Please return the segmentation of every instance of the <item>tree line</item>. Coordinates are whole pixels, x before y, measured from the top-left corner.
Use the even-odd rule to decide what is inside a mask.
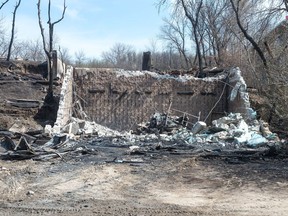
[[[275,28],[281,24],[286,31],[279,34],[287,34],[287,19],[286,22],[284,16],[288,11],[288,0],[275,0],[271,1],[265,0],[192,0],[154,0],[161,14],[161,10],[166,10],[170,13],[163,21],[163,25],[160,30],[157,40],[152,41],[147,47],[146,51],[151,51],[152,55],[152,63],[153,67],[160,70],[179,69],[187,69],[196,68],[199,74],[203,73],[204,67],[216,67],[239,66],[243,70],[250,71],[251,77],[259,79],[268,83],[284,71],[285,63],[284,57],[287,56],[288,38],[281,38]],[[105,67],[118,67],[126,69],[141,69],[142,52],[137,53],[132,46],[120,43],[117,43],[109,50],[103,53],[101,60],[85,58],[84,52],[75,53],[76,65],[83,65]],[[281,42],[277,41],[280,37]]]
[[[152,67],[157,70],[186,69],[197,68],[198,73],[202,73],[204,68],[213,66],[222,67],[233,65],[248,68],[256,74],[256,70],[264,70],[261,74],[262,78],[268,81],[273,75],[273,70],[277,70],[277,60],[286,53],[286,46],[276,47],[266,38],[280,22],[284,20],[283,14],[288,12],[288,0],[276,0],[272,1],[264,0],[192,0],[155,0],[156,6],[159,10],[159,14],[163,10],[169,11],[169,15],[163,19],[163,25],[159,31],[158,38],[149,43],[144,51],[152,51]],[[40,0],[37,4],[39,24],[42,40],[32,41],[14,41],[14,26],[17,21],[16,12],[22,1],[17,0],[13,14],[12,32],[9,36],[0,21],[0,52],[2,57],[12,58],[19,57],[36,61],[42,61],[51,57],[51,51],[55,49],[59,51],[61,57],[66,63],[81,67],[116,67],[131,70],[141,70],[142,52],[137,52],[135,47],[120,42],[116,43],[108,50],[102,53],[101,58],[87,58],[84,51],[79,51],[71,55],[68,49],[57,45],[57,39],[54,35],[54,25],[58,23],[64,18],[66,7],[65,0],[64,1],[62,18],[52,22],[50,11],[52,2],[48,1],[48,33],[45,33],[41,18]],[[6,0],[0,5],[0,10],[10,1]]]

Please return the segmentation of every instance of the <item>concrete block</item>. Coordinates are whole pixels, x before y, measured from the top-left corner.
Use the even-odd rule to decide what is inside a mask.
[[[79,128],[80,130],[79,124],[76,122],[71,122],[69,125],[69,134],[72,134],[77,135],[79,132]]]
[[[201,121],[197,121],[199,122],[196,122],[192,129],[192,133],[195,134],[199,133],[201,131],[207,127],[206,123]]]

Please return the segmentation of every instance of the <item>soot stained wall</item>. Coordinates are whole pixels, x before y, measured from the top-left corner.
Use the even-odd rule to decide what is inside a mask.
[[[83,99],[82,104],[84,110],[90,119],[98,123],[114,129],[123,130],[133,129],[139,123],[149,120],[150,117],[154,112],[167,113],[171,103],[170,114],[180,116],[186,113],[197,116],[201,112],[201,120],[205,119],[222,94],[222,96],[212,113],[207,119],[207,123],[210,123],[213,119],[221,117],[227,109],[227,91],[223,90],[224,84],[223,80],[192,79],[184,82],[177,79],[160,76],[154,77],[148,74],[140,76],[135,75],[128,77],[112,69],[89,69],[79,68],[74,70],[74,79],[76,86],[76,92],[79,97]],[[197,118],[189,117],[191,123],[197,122]]]

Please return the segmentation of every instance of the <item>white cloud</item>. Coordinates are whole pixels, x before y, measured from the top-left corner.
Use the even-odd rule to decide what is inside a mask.
[[[70,18],[74,19],[78,19],[79,17],[79,11],[76,9],[72,9],[68,8],[66,9],[66,13]]]
[[[76,1],[71,1],[67,2],[66,0],[66,9],[65,16],[68,16],[64,18],[66,19],[69,18],[69,19],[76,20],[84,20],[83,15],[84,14],[88,12],[91,13],[99,13],[97,12],[104,10],[94,4],[89,4],[86,2],[82,0],[83,1],[74,0]],[[59,1],[55,5],[56,9],[57,7],[58,13],[62,13],[64,7],[63,2]]]

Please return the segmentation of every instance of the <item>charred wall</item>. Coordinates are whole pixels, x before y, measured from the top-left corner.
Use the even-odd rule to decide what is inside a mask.
[[[79,68],[74,70],[74,79],[76,86],[76,94],[80,99],[84,112],[88,115],[89,119],[114,129],[123,130],[128,130],[133,128],[137,124],[148,120],[151,115],[156,112],[168,112],[172,115],[176,115],[180,116],[185,113],[196,116],[201,112],[201,120],[207,119],[208,124],[213,119],[223,116],[223,112],[226,110],[227,92],[223,90],[225,83],[220,79],[198,79],[182,80],[178,78],[158,75],[149,73],[131,72],[127,75],[126,72],[109,69],[89,69]],[[197,118],[189,117],[191,123],[197,122]],[[218,102],[213,112],[209,115],[211,110],[215,105]]]

